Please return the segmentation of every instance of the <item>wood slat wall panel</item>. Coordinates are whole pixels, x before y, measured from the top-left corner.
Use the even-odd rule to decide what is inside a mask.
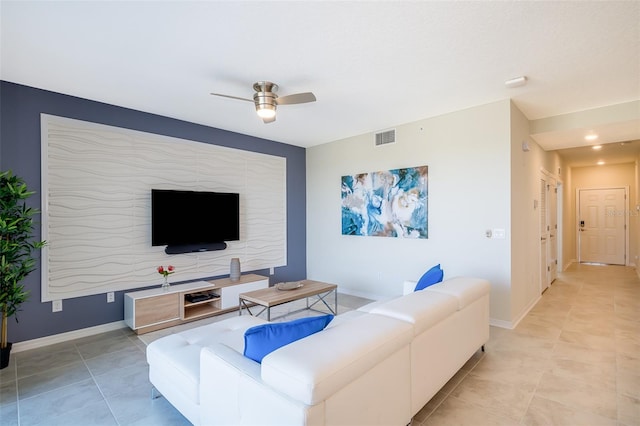
[[[42,114],[42,236],[48,243],[42,254],[42,301],[48,301],[160,285],[163,279],[156,271],[157,266],[172,264],[177,268],[170,281],[177,282],[229,274],[230,258],[239,257],[244,271],[286,266],[286,158],[279,157]],[[151,247],[150,196],[152,188],[229,192],[240,192],[240,241],[229,242],[226,250],[209,252],[167,255],[162,247]]]

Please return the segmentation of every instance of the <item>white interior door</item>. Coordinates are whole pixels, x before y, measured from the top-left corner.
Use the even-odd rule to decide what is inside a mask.
[[[549,242],[550,238],[548,213],[548,188],[547,179],[544,175],[540,180],[540,201],[539,205],[540,217],[540,288],[541,294],[549,287],[550,279],[550,272],[548,263],[549,255]]]
[[[584,189],[578,190],[579,206],[578,219],[579,261],[596,263],[624,265],[626,261],[626,217],[625,213],[626,199],[626,188],[610,188],[608,189]]]
[[[563,227],[564,213],[563,196],[564,186],[560,180],[557,184],[556,189],[557,194],[556,198],[557,202],[557,222],[556,237],[557,241],[556,264],[556,271],[562,271],[564,266],[563,251],[564,244],[563,237]]]
[[[549,285],[557,278],[558,238],[558,219],[557,208],[558,202],[557,185],[555,179],[549,179],[547,194],[548,212],[549,241],[548,246],[548,257],[547,262],[549,271],[548,280]]]

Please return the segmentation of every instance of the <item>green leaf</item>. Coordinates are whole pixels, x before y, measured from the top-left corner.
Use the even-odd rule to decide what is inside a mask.
[[[38,214],[39,210],[27,206],[25,200],[36,192],[29,191],[23,179],[13,175],[11,171],[0,171],[0,311],[5,312],[7,317],[16,316],[21,306],[29,297],[29,292],[21,283],[25,277],[36,269],[36,261],[32,255],[34,251],[43,247],[47,242],[33,240],[34,223],[32,218]],[[7,343],[0,340],[0,345]],[[7,324],[2,324],[4,330]]]

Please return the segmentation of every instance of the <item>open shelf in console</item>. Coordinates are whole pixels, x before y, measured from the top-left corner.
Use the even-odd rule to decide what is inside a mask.
[[[221,310],[221,306],[220,303],[221,297],[218,289],[211,289],[195,292],[188,292],[182,293],[183,301],[183,306],[182,319],[185,320],[192,319],[213,314]]]

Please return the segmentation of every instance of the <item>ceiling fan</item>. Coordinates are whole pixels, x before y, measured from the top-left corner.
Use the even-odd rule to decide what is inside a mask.
[[[278,85],[268,81],[259,81],[253,84],[254,91],[253,100],[219,93],[211,93],[211,95],[252,102],[255,104],[256,111],[259,117],[266,123],[270,123],[275,121],[276,109],[278,105],[302,104],[316,101],[315,95],[311,92],[305,92],[279,97],[276,93],[278,89]]]

